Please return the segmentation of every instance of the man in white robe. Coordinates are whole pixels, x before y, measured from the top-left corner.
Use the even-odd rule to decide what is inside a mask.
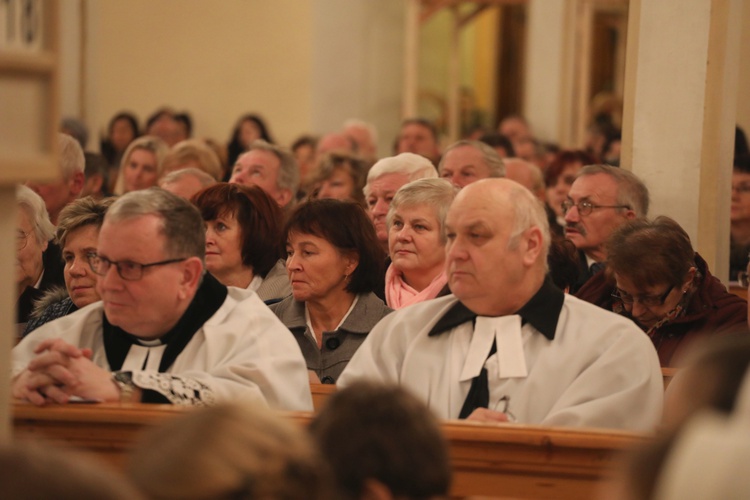
[[[200,214],[189,202],[158,188],[125,194],[110,207],[100,232],[97,252],[88,258],[93,271],[98,274],[97,291],[103,300],[45,325],[25,337],[13,351],[13,396],[40,405],[50,402],[67,403],[72,399],[205,405],[220,401],[255,400],[267,402],[271,407],[288,410],[312,410],[312,403],[306,365],[294,337],[252,291],[228,288],[204,272],[205,230]]]
[[[483,179],[464,188],[451,205],[446,221],[447,243],[447,271],[453,295],[417,304],[390,314],[373,329],[339,378],[338,385],[343,387],[360,378],[400,383],[422,398],[441,419],[466,418],[483,421],[509,421],[554,426],[599,427],[650,431],[659,421],[662,407],[663,384],[658,358],[649,338],[631,321],[560,292],[546,277],[546,260],[549,244],[549,230],[544,209],[528,190],[508,179]]]

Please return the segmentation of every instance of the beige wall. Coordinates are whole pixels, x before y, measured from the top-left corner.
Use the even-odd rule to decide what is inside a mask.
[[[739,70],[738,100],[737,115],[737,122],[744,130],[746,134],[750,136],[750,0],[744,0],[740,45]]]
[[[298,134],[310,130],[311,86],[311,3],[292,0],[224,0],[213,2],[194,0],[130,0],[126,2],[87,0],[88,12],[86,94],[86,120],[94,132],[104,127],[112,115],[121,110],[132,110],[143,120],[158,107],[168,105],[180,110],[189,110],[193,116],[196,134],[226,141],[237,117],[246,112],[257,112],[266,117],[278,141],[289,142]]]

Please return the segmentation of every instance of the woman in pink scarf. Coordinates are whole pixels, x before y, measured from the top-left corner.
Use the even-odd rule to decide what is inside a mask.
[[[447,211],[457,191],[447,180],[436,179],[421,179],[407,184],[400,188],[391,203],[387,217],[389,254],[392,262],[386,273],[386,301],[389,307],[398,309],[448,293],[445,269],[445,241],[443,226]]]

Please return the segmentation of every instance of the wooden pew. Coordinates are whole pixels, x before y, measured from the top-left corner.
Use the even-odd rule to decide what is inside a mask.
[[[583,430],[500,424],[492,426],[466,422],[450,421],[441,425],[449,444],[454,473],[453,496],[457,498],[473,495],[497,497],[529,498],[591,499],[600,481],[609,482],[614,476],[616,454],[647,438],[637,434],[613,431]],[[17,436],[30,436],[46,442],[67,444],[91,453],[121,468],[127,455],[141,431],[176,416],[186,410],[168,405],[128,405],[110,404],[53,406],[41,408],[19,403],[14,406],[14,428]],[[289,413],[284,416],[306,426],[312,416],[308,413]]]
[[[743,287],[736,284],[728,286],[728,290],[729,292],[738,296],[746,300],[748,300],[748,289],[744,287]]]
[[[316,412],[320,410],[323,406],[328,397],[336,391],[336,386],[333,384],[310,384],[310,386],[313,402],[313,407]]]

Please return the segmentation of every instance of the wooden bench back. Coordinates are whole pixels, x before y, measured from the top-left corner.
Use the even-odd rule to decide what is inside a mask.
[[[646,438],[636,434],[614,431],[582,430],[515,425],[500,425],[492,426],[456,421],[445,421],[441,427],[449,443],[454,474],[453,497],[476,495],[494,497],[579,499],[593,498],[600,481],[609,482],[614,476],[617,454]],[[54,406],[39,408],[26,404],[17,404],[14,408],[14,428],[17,435],[53,443],[65,444],[79,448],[120,467],[124,465],[127,454],[143,430],[166,421],[187,410],[169,405],[117,405],[111,404]],[[308,413],[288,413],[284,416],[306,426],[313,415]]]

